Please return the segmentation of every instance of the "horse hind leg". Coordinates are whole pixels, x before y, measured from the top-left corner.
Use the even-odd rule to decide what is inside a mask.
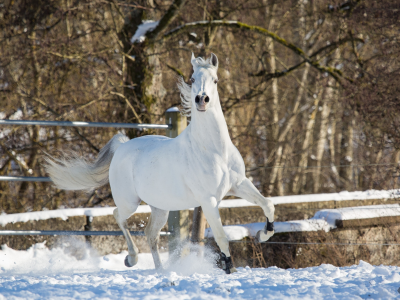
[[[156,270],[162,268],[162,265],[159,253],[158,247],[159,239],[159,235],[160,231],[167,221],[169,213],[169,211],[162,210],[155,207],[151,206],[152,211],[149,222],[144,231],[146,235],[147,239],[153,258]]]
[[[129,255],[127,255],[124,262],[127,267],[132,267],[137,264],[138,260],[138,253],[139,251],[133,241],[130,233],[128,228],[127,219],[135,212],[133,211],[132,213],[128,214],[124,213],[120,213],[119,209],[117,207],[113,212],[114,217],[123,233],[128,246],[128,251]]]

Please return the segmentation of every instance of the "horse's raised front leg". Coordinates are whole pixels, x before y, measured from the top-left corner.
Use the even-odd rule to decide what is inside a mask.
[[[234,273],[232,272],[237,272],[232,263],[231,256],[229,250],[229,242],[225,234],[221,220],[216,199],[216,198],[212,197],[212,198],[201,205],[206,218],[211,227],[215,239],[222,253],[221,263],[223,268],[227,274]]]
[[[149,222],[144,231],[147,237],[148,242],[150,247],[156,269],[162,268],[162,265],[160,257],[158,247],[160,229],[167,223],[169,211],[162,210],[151,206],[152,211]]]
[[[118,208],[116,208],[113,212],[115,218],[119,226],[123,233],[127,243],[128,247],[128,251],[129,255],[127,256],[126,257],[124,262],[127,267],[132,267],[137,264],[138,260],[138,249],[134,243],[130,234],[127,223],[127,219],[131,214],[127,215],[119,212]]]
[[[245,178],[242,182],[232,189],[233,190],[229,193],[234,195],[247,200],[261,207],[262,208],[267,219],[266,224],[263,231],[259,231],[257,234],[257,239],[261,242],[268,240],[274,233],[274,228],[273,224],[274,220],[274,213],[275,209],[272,200],[261,195],[261,194],[249,179]]]

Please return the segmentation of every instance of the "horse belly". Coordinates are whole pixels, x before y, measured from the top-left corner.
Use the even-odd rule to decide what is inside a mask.
[[[134,168],[133,172],[134,176],[134,184],[139,197],[145,202],[160,209],[169,210],[179,210],[192,208],[199,205],[192,192],[186,184],[187,170],[185,166],[185,154],[180,152],[178,147],[171,148],[167,143],[164,147],[148,149],[148,151],[143,151],[135,160]]]
[[[194,196],[185,184],[183,180],[177,176],[169,175],[158,170],[159,173],[155,172],[147,178],[135,178],[134,182],[139,196],[142,200],[149,204],[158,208],[170,211],[173,210],[180,210],[187,209],[199,206],[198,202],[194,198]],[[166,174],[166,176],[162,175]]]
[[[182,193],[176,192],[171,189],[164,190],[158,186],[154,185],[149,189],[144,190],[139,193],[141,199],[148,204],[164,210],[171,211],[188,209],[193,208],[200,205],[199,204],[189,193]]]

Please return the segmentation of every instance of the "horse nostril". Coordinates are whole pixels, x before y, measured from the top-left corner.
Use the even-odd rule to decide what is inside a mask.
[[[209,102],[209,100],[210,100],[208,96],[206,96],[205,101],[205,102]]]
[[[198,94],[195,98],[195,102],[198,103],[199,103],[200,99],[200,97]]]

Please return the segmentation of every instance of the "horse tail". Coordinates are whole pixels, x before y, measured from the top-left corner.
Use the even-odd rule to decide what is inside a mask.
[[[92,190],[105,184],[109,181],[109,168],[114,154],[120,145],[128,141],[130,139],[122,134],[117,134],[101,149],[98,156],[95,161],[91,163],[73,153],[69,155],[63,153],[63,157],[59,159],[49,156],[45,157],[46,163],[45,168],[54,184],[60,189],[69,190]]]

